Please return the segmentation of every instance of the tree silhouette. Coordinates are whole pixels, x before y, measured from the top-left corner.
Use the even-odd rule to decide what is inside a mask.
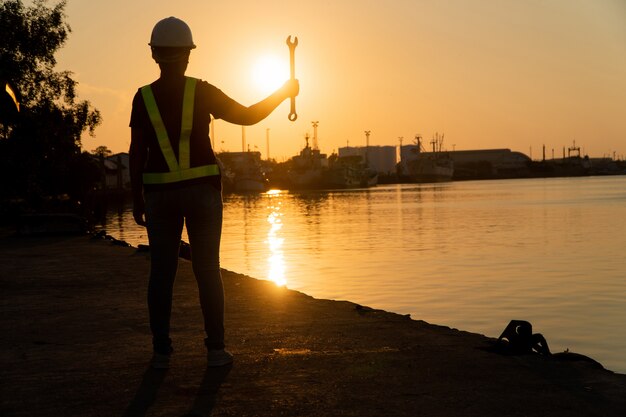
[[[64,44],[71,30],[65,19],[64,10],[66,2],[62,1],[53,6],[48,6],[48,0],[34,0],[31,6],[25,6],[21,0],[1,0],[0,5],[0,31],[2,38],[0,45],[0,80],[4,89],[4,84],[9,83],[19,104],[19,112],[6,110],[7,106],[1,106],[0,129],[0,195],[3,201],[19,199],[34,204],[60,196],[67,196],[80,200],[89,189],[97,168],[92,162],[90,154],[81,152],[81,135],[86,131],[93,136],[94,130],[101,120],[100,113],[86,101],[79,101],[76,96],[76,84],[70,71],[55,71],[55,54]]]
[[[91,155],[92,154],[99,157],[105,158],[112,155],[112,151],[107,147],[103,145],[101,145],[91,151]]]

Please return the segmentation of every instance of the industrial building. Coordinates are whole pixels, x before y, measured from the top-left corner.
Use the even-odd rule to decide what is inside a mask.
[[[397,155],[396,157],[397,151],[395,146],[370,146],[366,147],[340,147],[338,150],[338,156],[340,157],[353,156],[358,155],[368,162],[368,165],[378,173],[384,175],[393,175],[396,173]]]
[[[531,158],[521,152],[513,151],[509,149],[486,149],[482,150],[465,150],[453,151],[448,153],[454,163],[454,179],[477,178],[511,178],[528,176],[530,171]]]

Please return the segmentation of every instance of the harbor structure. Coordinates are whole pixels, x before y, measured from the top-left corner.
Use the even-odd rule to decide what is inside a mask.
[[[130,189],[129,153],[122,152],[102,158],[100,161],[103,172],[103,182],[102,187],[104,190],[125,191],[131,190]]]
[[[413,182],[417,183],[424,182],[433,182],[452,181],[454,172],[454,163],[447,152],[443,150],[443,136],[437,133],[430,142],[432,146],[432,152],[426,152],[422,142],[422,138],[419,134],[415,136],[415,142],[410,145],[400,146],[400,152],[401,158],[397,166],[398,179],[402,181]]]
[[[240,192],[257,192],[266,191],[269,186],[265,171],[261,163],[261,153],[257,151],[248,151],[244,152],[224,152],[216,154],[222,175],[222,184],[224,192],[229,192],[233,191]]]
[[[324,189],[370,187],[376,185],[378,181],[378,176],[377,172],[368,167],[364,157],[357,155],[348,155],[342,156],[335,154],[328,156],[317,149],[309,145],[309,134],[305,135],[306,145],[301,151],[299,155],[294,156],[289,162],[289,167],[287,173],[288,187],[295,189]]]
[[[531,162],[531,158],[520,152],[510,150],[502,147],[502,149],[462,150],[455,150],[449,153],[450,158],[453,160],[455,169],[453,179],[459,179],[509,178],[526,177],[530,175],[529,171]]]
[[[396,146],[373,146],[359,147],[348,146],[338,148],[338,157],[359,156],[368,162],[369,167],[376,171],[378,174],[389,175],[395,173],[395,168],[397,161],[396,150]]]

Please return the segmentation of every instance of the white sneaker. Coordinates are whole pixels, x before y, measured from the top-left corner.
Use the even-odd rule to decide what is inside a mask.
[[[223,349],[219,349],[215,350],[209,350],[207,353],[207,367],[218,367],[230,364],[233,362],[233,355],[227,351]]]

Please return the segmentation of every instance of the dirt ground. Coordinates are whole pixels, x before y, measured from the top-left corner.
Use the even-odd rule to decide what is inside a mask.
[[[228,271],[223,272],[226,297],[226,328],[228,349],[236,356],[232,367],[206,369],[202,321],[190,262],[181,259],[175,291],[172,330],[175,351],[169,371],[157,371],[147,368],[151,347],[145,301],[149,260],[146,252],[86,236],[0,239],[1,332],[0,352],[1,416],[25,416],[362,416],[603,416],[626,416],[626,375],[612,373],[592,361],[581,360],[577,355],[542,356],[538,355],[511,356],[492,353],[493,339],[346,302],[322,300]]]

